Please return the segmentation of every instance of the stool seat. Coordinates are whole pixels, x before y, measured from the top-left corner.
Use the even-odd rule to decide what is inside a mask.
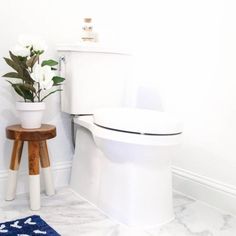
[[[17,174],[19,169],[24,142],[28,142],[28,157],[29,179],[30,205],[31,210],[40,210],[40,163],[44,177],[46,194],[50,196],[55,194],[55,190],[50,166],[50,162],[47,145],[47,140],[56,137],[56,127],[52,125],[44,124],[39,128],[33,129],[26,129],[21,127],[21,126],[18,124],[6,127],[6,137],[9,139],[14,140],[8,178],[8,182],[5,200],[13,200],[15,197],[17,181]]]
[[[45,124],[41,124],[43,125],[39,128],[35,129],[25,129],[23,128],[19,125],[12,125],[7,127],[6,130],[6,137],[9,139],[13,140],[30,141],[41,141],[51,139],[55,137],[56,137],[56,127],[52,125]]]

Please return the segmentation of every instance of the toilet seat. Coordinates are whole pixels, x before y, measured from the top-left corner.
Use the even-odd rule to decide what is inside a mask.
[[[177,135],[145,135],[128,132],[121,132],[101,127],[97,126],[98,125],[93,124],[92,129],[90,129],[94,138],[96,144],[97,142],[98,144],[98,140],[101,139],[109,140],[111,143],[112,141],[130,144],[140,145],[155,146],[163,146],[176,145],[180,143],[181,132]]]
[[[172,117],[167,113],[148,110],[141,109],[121,108],[106,108],[102,109],[99,109],[94,112],[94,115],[82,116],[75,118],[75,123],[83,126],[90,130],[95,140],[99,138],[104,139],[116,141],[126,143],[130,143],[144,145],[150,145],[154,146],[159,145],[174,145],[180,143],[180,138],[182,131],[182,124],[176,119]]]
[[[125,108],[102,108],[104,109],[99,109],[95,111],[93,116],[94,124],[102,128],[108,129],[114,131],[136,134],[149,135],[158,135],[160,136],[177,135],[182,133],[182,124],[177,118],[172,115],[165,112],[161,112],[150,110],[143,109]]]

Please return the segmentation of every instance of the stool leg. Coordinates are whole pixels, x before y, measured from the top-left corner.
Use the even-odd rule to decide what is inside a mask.
[[[39,165],[39,142],[35,141],[29,141],[28,143],[28,147],[29,167],[29,184],[30,200],[30,204],[31,210],[39,210],[40,208],[40,184]]]
[[[9,171],[8,178],[8,182],[6,193],[5,200],[9,201],[15,199],[15,196],[17,184],[17,175],[19,168],[22,153],[23,145],[24,142],[19,140],[15,140],[14,143],[11,159]]]
[[[46,190],[46,194],[49,196],[53,195],[55,194],[55,190],[53,180],[50,164],[50,162],[47,145],[46,141],[42,141],[41,143],[40,141],[40,159],[42,170],[44,177],[45,186]]]

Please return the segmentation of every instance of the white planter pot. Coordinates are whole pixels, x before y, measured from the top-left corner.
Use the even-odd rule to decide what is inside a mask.
[[[16,110],[18,111],[21,124],[22,128],[30,129],[39,128],[41,127],[42,121],[43,113],[45,109],[45,103],[43,102],[33,102],[35,103],[29,102],[16,102]]]

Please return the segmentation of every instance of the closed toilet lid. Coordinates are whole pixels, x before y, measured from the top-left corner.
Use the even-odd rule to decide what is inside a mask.
[[[104,128],[120,131],[135,133],[139,134],[160,135],[169,135],[180,134],[182,131],[182,124],[177,118],[172,115],[165,112],[160,112],[152,110],[141,109],[127,108],[102,108],[104,109],[99,109],[94,112],[94,124]]]

